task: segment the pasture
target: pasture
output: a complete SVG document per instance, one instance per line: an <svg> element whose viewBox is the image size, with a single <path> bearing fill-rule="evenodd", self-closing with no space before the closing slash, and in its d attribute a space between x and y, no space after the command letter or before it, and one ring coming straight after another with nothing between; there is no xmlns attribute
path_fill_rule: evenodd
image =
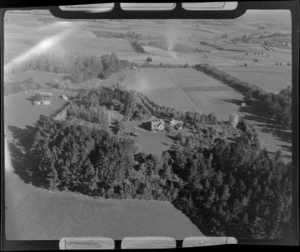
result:
<svg viewBox="0 0 300 252"><path fill-rule="evenodd" d="M252 66L246 67L233 67L227 66L225 67L220 67L219 69L228 73L234 76L243 81L245 81L252 85L256 85L266 90L266 91L278 93L282 89L292 85L291 67L285 66L272 66L256 67Z"/></svg>
<svg viewBox="0 0 300 252"><path fill-rule="evenodd" d="M176 239L183 239L188 236L203 236L195 225L169 202L156 201L132 200L94 199L83 195L67 192L54 192L26 184L14 174L10 172L6 172L5 176L6 200L5 223L6 227L5 231L6 239L11 240L58 240L64 237L78 237L98 236L109 237L113 239L120 240L127 236L165 236L172 237Z"/></svg>
<svg viewBox="0 0 300 252"><path fill-rule="evenodd" d="M25 129L27 125L28 126L34 126L40 115L43 114L49 116L62 108L67 102L56 95L51 96L51 105L33 105L32 101L34 97L34 91L29 91L26 93L20 93L8 96L4 98L4 114L5 126L7 127L11 126ZM55 93L50 90L43 90L46 92L50 92ZM74 94L73 92L69 92L68 95Z"/></svg>

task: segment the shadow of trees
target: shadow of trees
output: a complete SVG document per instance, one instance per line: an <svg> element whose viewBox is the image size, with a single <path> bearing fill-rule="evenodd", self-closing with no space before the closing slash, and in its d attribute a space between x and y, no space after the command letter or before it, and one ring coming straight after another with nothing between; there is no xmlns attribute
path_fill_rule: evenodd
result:
<svg viewBox="0 0 300 252"><path fill-rule="evenodd" d="M182 200L181 200L176 199L171 202L174 207L178 210L182 212L185 216L187 216L194 225L206 236L210 236L214 235L212 231L211 230L211 226L213 225L209 225L209 220L210 222L211 217L207 216L207 218L205 218L205 214L200 216L194 213L189 205L189 203L187 202L182 202Z"/></svg>
<svg viewBox="0 0 300 252"><path fill-rule="evenodd" d="M137 126L139 127L146 130L151 131L149 127L149 123L147 122L143 122Z"/></svg>
<svg viewBox="0 0 300 252"><path fill-rule="evenodd" d="M177 140L175 136L170 134L166 134L167 137L174 141L176 141Z"/></svg>
<svg viewBox="0 0 300 252"><path fill-rule="evenodd" d="M241 106L241 105L243 101L238 99L222 99L222 101L235 104L236 105Z"/></svg>
<svg viewBox="0 0 300 252"><path fill-rule="evenodd" d="M34 104L32 103L36 100L35 95L33 95L27 98L27 100L31 102L32 106Z"/></svg>
<svg viewBox="0 0 300 252"><path fill-rule="evenodd" d="M9 142L8 145L9 150L11 159L11 162L14 169L15 174L17 174L25 183L29 183L31 181L30 180L26 171L28 167L32 166L32 159L30 153L30 149L32 145L33 141L33 137L35 133L36 129L36 128L32 126L28 126L24 129L9 125L8 128L10 130L15 141L13 142Z"/></svg>
<svg viewBox="0 0 300 252"><path fill-rule="evenodd" d="M254 106L244 107L240 107L240 112L244 113L248 113L242 117L246 120L258 122L255 125L260 128L260 131L265 133L269 133L279 140L287 143L291 143L292 141L292 134L291 130L287 130L283 127L277 124L274 119L267 116L266 112L262 106L258 105L252 105Z"/></svg>

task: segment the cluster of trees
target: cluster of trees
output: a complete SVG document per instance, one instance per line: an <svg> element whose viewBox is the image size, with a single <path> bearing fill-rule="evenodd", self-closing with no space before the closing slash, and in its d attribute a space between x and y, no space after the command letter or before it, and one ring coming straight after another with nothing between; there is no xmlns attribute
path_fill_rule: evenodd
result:
<svg viewBox="0 0 300 252"><path fill-rule="evenodd" d="M150 112L142 103L138 101L134 91L129 91L122 88L106 89L102 89L90 90L87 94L85 91L81 91L78 96L76 100L77 104L81 105L81 104L88 108L91 106L100 106L98 105L104 106L110 109L116 110L128 118L134 119L138 119L138 120L151 116Z"/></svg>
<svg viewBox="0 0 300 252"><path fill-rule="evenodd" d="M81 54L77 52L72 52L61 54L51 52L33 58L19 64L13 65L12 69L12 73L23 71L32 70L37 70L58 73L63 73L68 74L71 81L76 83L80 82L85 81L92 78L107 78L114 73L119 71L125 68L130 66L130 62L126 60L119 60L114 52L109 55L104 55L100 57L93 55L87 55Z"/></svg>
<svg viewBox="0 0 300 252"><path fill-rule="evenodd" d="M92 196L123 199L127 198L142 199L170 200L175 199L177 195L173 192L172 181L178 181L177 176L166 169L160 158L152 154L146 155L142 153L136 153L136 147L133 140L110 135L109 131L99 130L94 130L84 126L74 125L68 121L55 121L49 117L41 115L37 123L37 130L31 150L31 154L33 158L33 164L27 171L31 179L38 185L54 190L62 190L78 192Z"/></svg>
<svg viewBox="0 0 300 252"><path fill-rule="evenodd" d="M205 50L203 50L199 48L194 48L189 46L185 44L179 43L175 43L173 46L172 50L176 52L181 52L185 53L194 52L208 52ZM164 50L167 51L169 50L169 44L167 40L168 39L163 39L165 40L156 40L150 41L146 44L149 46L151 46L159 48Z"/></svg>
<svg viewBox="0 0 300 252"><path fill-rule="evenodd" d="M101 61L103 66L103 70L100 72L99 77L103 79L105 79L109 77L114 73L116 73L120 71L125 68L129 67L131 63L127 60L119 60L115 53L111 53L110 55L105 55L101 56Z"/></svg>
<svg viewBox="0 0 300 252"><path fill-rule="evenodd" d="M124 38L135 40L146 40L157 39L161 39L164 37L162 36L156 36L148 34L136 33L138 32L130 31L130 30L126 33L121 33L121 37Z"/></svg>
<svg viewBox="0 0 300 252"><path fill-rule="evenodd" d="M22 92L29 90L37 90L42 88L46 88L46 85L39 83L35 82L33 78L29 78L29 79L23 81L11 82L13 83L8 82L4 82L4 96Z"/></svg>
<svg viewBox="0 0 300 252"><path fill-rule="evenodd" d="M84 105L80 105L80 106L74 103L71 103L67 108L67 116L72 118L73 119L82 119L88 122L99 124L100 124L102 129L107 130L109 127L110 123L108 111L107 113L104 108L103 108L99 106L92 105L94 106L85 107Z"/></svg>
<svg viewBox="0 0 300 252"><path fill-rule="evenodd" d="M173 118L177 120L180 120L192 123L193 124L201 123L204 124L218 124L218 120L213 112L208 115L203 114L199 112L180 111L173 108L169 108L164 106L160 106L154 102L149 99L148 97L143 94L137 91L137 95L143 104L151 113L153 115L157 117L164 117Z"/></svg>
<svg viewBox="0 0 300 252"><path fill-rule="evenodd" d="M275 119L276 122L280 125L288 129L291 129L292 125L292 91L291 86L289 86L285 89L283 89L277 94L269 92L261 96L260 99L263 103L267 116L268 115Z"/></svg>
<svg viewBox="0 0 300 252"><path fill-rule="evenodd" d="M291 234L292 182L292 165L283 163L279 151L274 159L270 158L266 150L261 150L247 134L242 134L231 142L202 133L193 135L181 141L181 145L171 152L172 162L172 169L177 176L183 180L183 186L179 193L177 198L173 203L193 220L205 235L233 236L239 239L269 239L282 238Z"/></svg>
<svg viewBox="0 0 300 252"><path fill-rule="evenodd" d="M41 83L36 81L32 78L28 78L28 79L22 81L12 82L4 82L4 96L31 90L48 89L56 88L57 89L63 89L68 85L61 81L60 83Z"/></svg>
<svg viewBox="0 0 300 252"><path fill-rule="evenodd" d="M263 112L268 116L274 119L280 125L287 128L291 128L292 118L292 90L290 86L282 90L277 94L271 92L267 92L261 88L255 85L251 85L247 82L242 81L235 77L225 72L218 69L207 64L199 64L194 66L196 70L202 71L207 74L221 81L234 89L239 92L245 95L245 102L252 102L256 101L257 106L259 106L258 111Z"/></svg>
<svg viewBox="0 0 300 252"><path fill-rule="evenodd" d="M258 96L256 96L256 100L254 103L253 96L253 92L249 91L249 93L245 95L244 100L247 103L251 105L258 111L269 117L274 119L276 123L282 126L287 129L291 129L292 125L292 91L291 86L286 87L288 88L283 89L277 94L270 92L266 92L262 93Z"/></svg>
<svg viewBox="0 0 300 252"><path fill-rule="evenodd" d="M220 138L213 128L204 129L189 137L179 137L175 148L163 152L161 156L141 153L136 153L136 147L133 140L111 136L109 132L101 130L93 130L86 127L73 125L67 121L57 121L42 115L37 123L37 131L31 151L33 159L33 165L27 170L31 179L50 189L74 191L93 196L99 197L123 199L127 198L165 200L170 201L194 221L205 235L218 235L233 236L239 239L248 239L281 238L291 233L292 181L292 165L281 162L281 153L277 152L275 158L270 158L266 150L261 150L256 143L255 133L247 133L247 125L241 124L241 135L230 141Z"/></svg>
<svg viewBox="0 0 300 252"><path fill-rule="evenodd" d="M84 90L80 91L78 96L68 110L68 115L73 116L92 122L99 122L105 119L102 117L98 118L98 109L103 110L98 106L104 106L108 108L119 112L127 118L135 120L141 120L146 119L152 116L170 118L181 120L195 127L196 129L201 128L201 124L218 124L218 120L213 112L207 115L197 112L189 112L179 111L173 108L169 108L164 106L160 106L152 101L146 96L140 92L136 92L131 90L129 91L121 87L117 87L113 89L103 88L87 91Z"/></svg>
<svg viewBox="0 0 300 252"><path fill-rule="evenodd" d="M130 43L133 48L135 51L135 52L140 53L144 53L146 52L140 43L136 41L133 41Z"/></svg>

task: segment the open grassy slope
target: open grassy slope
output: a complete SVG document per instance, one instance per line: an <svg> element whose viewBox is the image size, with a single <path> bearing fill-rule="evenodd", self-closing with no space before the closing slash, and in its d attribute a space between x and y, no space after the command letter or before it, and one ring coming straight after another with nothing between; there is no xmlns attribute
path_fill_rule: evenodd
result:
<svg viewBox="0 0 300 252"><path fill-rule="evenodd" d="M5 177L6 191L5 197L6 213L6 238L10 240L58 240L63 237L90 236L98 236L109 237L113 239L121 239L127 236L164 236L173 237L176 239L183 239L188 236L202 236L201 232L179 210L175 209L171 203L165 202L138 200L126 200L92 199L87 196L66 192L53 192L26 184L22 181L13 173L7 172Z"/></svg>

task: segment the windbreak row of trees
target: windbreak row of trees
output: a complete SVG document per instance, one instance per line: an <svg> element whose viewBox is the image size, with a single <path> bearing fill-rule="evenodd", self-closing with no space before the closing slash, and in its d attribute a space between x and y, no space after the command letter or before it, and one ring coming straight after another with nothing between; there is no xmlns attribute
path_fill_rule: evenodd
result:
<svg viewBox="0 0 300 252"><path fill-rule="evenodd" d="M181 120L189 122L193 124L201 123L204 124L218 124L218 120L214 113L213 112L208 115L206 115L200 112L196 112L182 111L176 110L176 109L163 106L159 106L159 105L152 101L145 95L137 91L137 95L145 107L150 111L152 115L159 117L164 117L173 118L177 120Z"/></svg>
<svg viewBox="0 0 300 252"><path fill-rule="evenodd" d="M219 45L207 42L208 41L201 41L200 44L202 45L209 46L221 51L236 51L241 52L245 51L243 49L231 48L225 48ZM221 38L225 38L223 36L225 35L223 34ZM225 37L226 39L226 36Z"/></svg>
<svg viewBox="0 0 300 252"><path fill-rule="evenodd" d="M237 91L245 95L245 101L249 101L256 100L256 105L258 105L257 111L263 113L267 116L273 118L280 125L286 128L291 128L292 120L292 90L290 86L282 90L277 94L271 92L267 92L261 88L255 85L251 85L247 82L242 81L235 77L225 72L218 69L207 64L199 64L194 66L196 70L202 71L207 74L221 81L227 85L231 87Z"/></svg>
<svg viewBox="0 0 300 252"><path fill-rule="evenodd" d="M130 43L133 48L135 51L135 52L140 53L144 53L146 52L140 43L136 41L133 41Z"/></svg>
<svg viewBox="0 0 300 252"><path fill-rule="evenodd" d="M126 60L119 60L115 53L111 53L110 55L104 55L100 57L93 55L89 55L81 54L77 52L69 52L61 54L55 53L47 53L33 58L19 64L14 64L11 71L14 73L22 71L33 70L37 70L50 72L59 73L69 74L69 78L71 81L76 83L88 80L94 78L99 78L106 79L114 73L118 72L123 69L130 66L130 62Z"/></svg>
<svg viewBox="0 0 300 252"><path fill-rule="evenodd" d="M176 109L158 105L152 101L145 95L141 93L127 90L122 88L109 89L105 89L101 89L93 90L87 93L83 91L78 95L77 103L85 105L87 108L91 106L105 106L111 109L118 111L122 114L129 118L140 120L143 119L148 118L151 116L172 118L185 121L194 125L200 124L218 124L218 120L213 112L208 115L203 114L199 112L187 112L176 110Z"/></svg>
<svg viewBox="0 0 300 252"><path fill-rule="evenodd" d="M213 131L209 129L204 129L189 137L181 137L174 148L164 152L161 156L141 153L136 153L136 147L133 140L119 138L104 130L93 130L86 127L73 125L67 121L57 121L42 115L37 123L37 131L31 151L33 159L33 164L28 170L31 179L41 186L52 189L73 191L97 197L114 198L122 199L126 198L168 200L185 213L200 229L206 235L217 235L233 236L239 239L283 238L291 233L292 181L292 165L281 162L281 152L277 153L275 158L271 158L265 150L261 150L256 143L255 133L246 133L247 127L241 126L242 130L240 136L230 141L221 138Z"/></svg>

